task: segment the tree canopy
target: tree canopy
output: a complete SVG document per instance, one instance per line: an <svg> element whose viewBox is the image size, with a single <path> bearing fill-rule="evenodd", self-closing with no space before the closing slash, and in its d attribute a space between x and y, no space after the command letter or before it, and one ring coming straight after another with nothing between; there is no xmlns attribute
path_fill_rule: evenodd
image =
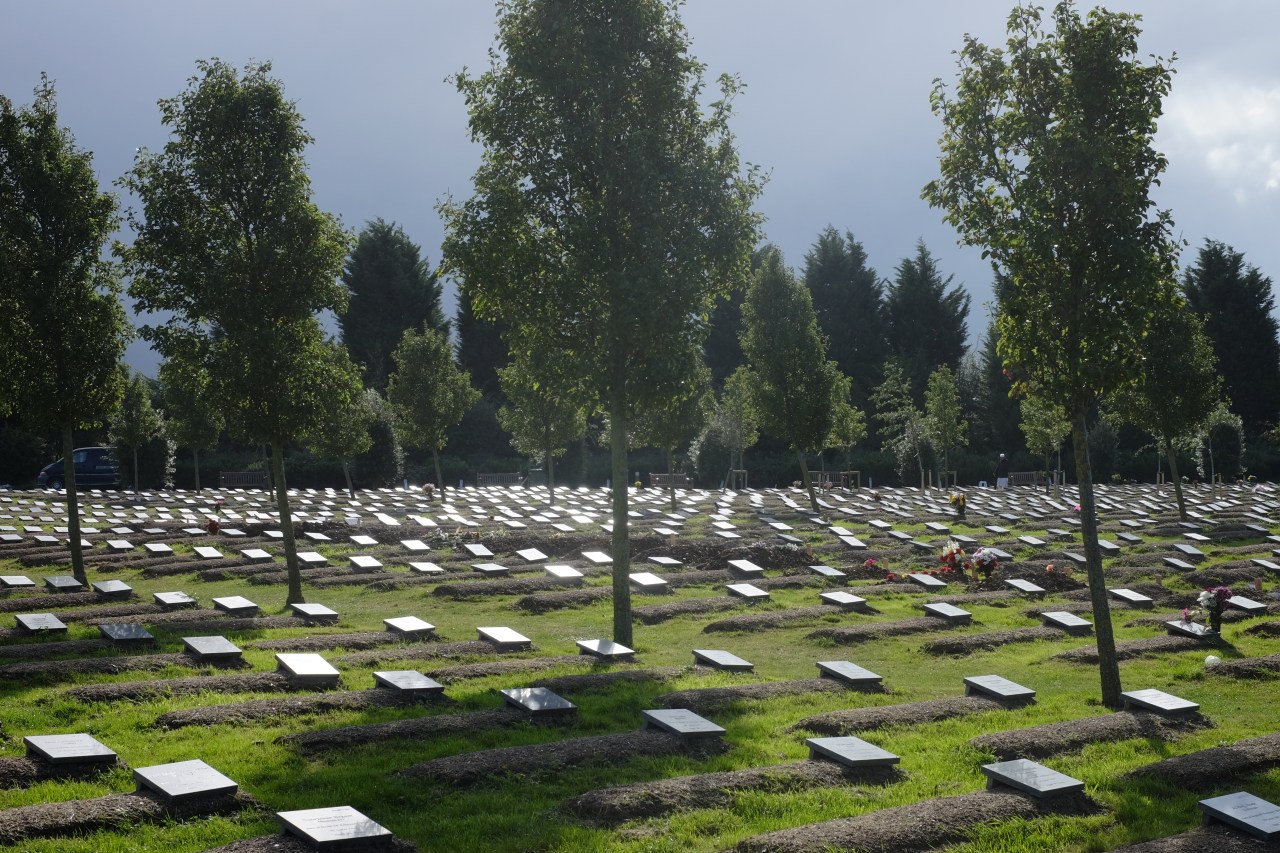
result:
<svg viewBox="0 0 1280 853"><path fill-rule="evenodd" d="M961 286L950 287L953 276L944 277L924 243L919 241L914 256L900 261L885 298L884 314L886 318L889 349L905 373L916 403L922 402L930 374L942 364L956 371L967 350L967 319L971 299Z"/></svg>

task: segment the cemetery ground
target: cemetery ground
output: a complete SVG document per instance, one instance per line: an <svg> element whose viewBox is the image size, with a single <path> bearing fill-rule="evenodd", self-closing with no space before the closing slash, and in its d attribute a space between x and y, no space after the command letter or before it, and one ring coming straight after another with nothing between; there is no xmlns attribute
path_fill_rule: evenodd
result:
<svg viewBox="0 0 1280 853"><path fill-rule="evenodd" d="M799 491L681 492L674 516L663 492L633 493L632 569L666 579L667 592L634 589L635 655L615 661L579 654L578 641L610 638L609 566L585 555L609 550L607 493L563 490L550 510L540 489L451 489L447 506L404 491L293 494L300 548L326 560L303 570L306 601L336 610L336 624L301 619L285 603L284 562L267 495L250 491L82 495L89 582L124 581L132 594L46 591L44 578L70 575L59 493L0 492L0 581L31 580L0 595L0 849L35 853L308 849L282 838L276 812L349 806L391 832L401 849L465 851L953 850L960 851L1085 850L1276 850L1275 844L1200 822L1199 800L1240 790L1280 803L1278 600L1280 499L1242 486L1191 491L1193 522L1179 525L1169 488L1112 486L1098 489L1108 585L1151 597L1149 608L1112 599L1124 690L1156 689L1199 705L1198 712L1171 716L1101 707L1092 634L1045 628L1040 612L1070 612L1091 621L1072 494L970 489L966 520L953 518L944 493L881 489L829 493L816 517ZM135 796L134 770L199 759L238 785L236 797L157 805ZM1043 799L987 786L983 765L1025 756L1083 783L1083 793ZM1169 627L1204 587L1222 584L1264 605L1258 612L1227 609L1221 637L1185 638ZM63 769L26 758L25 737L85 732L118 754L118 765ZM951 536L1008 553L987 581L942 572L945 587L930 590L905 575L939 569L938 554ZM898 757L895 762L853 768L811 756L807 738L855 736ZM684 707L725 730L723 735L682 739L644 727L644 711ZM505 708L501 692L541 686L573 704L574 710L543 715ZM277 673L277 654L318 654L339 672L337 684ZM375 685L374 672L417 670L444 687L420 698ZM184 653L184 636L225 636L243 659L210 664ZM1034 691L1033 701L966 695L966 680L994 674ZM819 677L818 662L848 661L882 678L859 686ZM723 650L751 664L748 672L695 664L694 650ZM531 641L505 650L479 639L478 628L507 626ZM104 637L100 624L139 624L155 639L132 644ZM399 637L383 620L416 616L436 627L428 636ZM18 615L53 614L66 632L21 631ZM152 595L181 590L196 600L194 609L161 609ZM217 610L212 600L238 596L259 605L251 616ZM929 603L951 603L969 617L927 616ZM547 566L569 566L585 577L561 585ZM1043 596L1012 589L1004 580L1025 579L1045 589ZM728 585L752 585L769 596L748 599ZM847 592L865 601L827 604L830 592ZM829 578L810 568L821 564L845 574ZM200 530L216 514L221 530Z"/></svg>

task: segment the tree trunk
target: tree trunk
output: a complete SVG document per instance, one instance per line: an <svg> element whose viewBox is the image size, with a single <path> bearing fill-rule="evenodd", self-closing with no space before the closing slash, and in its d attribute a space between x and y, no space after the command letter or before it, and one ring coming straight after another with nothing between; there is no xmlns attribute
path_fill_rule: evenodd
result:
<svg viewBox="0 0 1280 853"><path fill-rule="evenodd" d="M355 499L355 492L350 472L350 466L348 460L344 459L340 461L347 489L352 499Z"/></svg>
<svg viewBox="0 0 1280 853"><path fill-rule="evenodd" d="M132 449L134 492L136 495L139 491L138 455L136 445Z"/></svg>
<svg viewBox="0 0 1280 853"><path fill-rule="evenodd" d="M271 446L272 479L274 480L277 506L285 553L288 581L287 604L301 603L305 601L302 589L302 585L293 528L288 500L283 461L283 441L275 438Z"/></svg>
<svg viewBox="0 0 1280 853"><path fill-rule="evenodd" d="M1088 582L1095 624L1094 628L1097 644L1103 705L1116 710L1121 706L1121 684L1105 579L1102 569L1092 482L1091 463L1088 452L1085 414L1082 409L1073 420L1073 438L1080 502L1080 516Z"/></svg>
<svg viewBox="0 0 1280 853"><path fill-rule="evenodd" d="M672 463L673 454L672 449L668 448L665 451L668 479L668 489L670 505L670 510L673 514L677 512L677 506L675 494Z"/></svg>
<svg viewBox="0 0 1280 853"><path fill-rule="evenodd" d="M446 494L444 481L442 475L439 457L439 452L437 448L432 448L434 466L436 478L439 488L441 504L444 504Z"/></svg>
<svg viewBox="0 0 1280 853"><path fill-rule="evenodd" d="M197 493L201 491L198 449L192 448L193 458L194 489Z"/></svg>
<svg viewBox="0 0 1280 853"><path fill-rule="evenodd" d="M82 584L88 584L84 565L78 506L78 495L76 486L74 462L74 437L72 424L69 422L63 425L62 437L64 470L63 470L68 522L68 533L73 575Z"/></svg>
<svg viewBox="0 0 1280 853"><path fill-rule="evenodd" d="M815 513L821 513L819 508L807 465L807 461L803 452L797 452L802 476L802 482L804 487L807 491L811 506Z"/></svg>
<svg viewBox="0 0 1280 853"><path fill-rule="evenodd" d="M1180 521L1188 521L1184 495L1177 466L1176 455L1170 438L1166 436L1164 440L1165 452L1169 462L1170 471L1174 486Z"/></svg>
<svg viewBox="0 0 1280 853"><path fill-rule="evenodd" d="M629 572L630 555L628 529L627 453L628 447L624 379L615 368L609 414L612 492L613 533L612 537L613 641L626 646L633 646L633 634Z"/></svg>
<svg viewBox="0 0 1280 853"><path fill-rule="evenodd" d="M267 487L270 496L274 499L276 494L275 485L275 473L274 462L269 454L270 447L264 444L262 447L263 461L266 473L266 479Z"/></svg>

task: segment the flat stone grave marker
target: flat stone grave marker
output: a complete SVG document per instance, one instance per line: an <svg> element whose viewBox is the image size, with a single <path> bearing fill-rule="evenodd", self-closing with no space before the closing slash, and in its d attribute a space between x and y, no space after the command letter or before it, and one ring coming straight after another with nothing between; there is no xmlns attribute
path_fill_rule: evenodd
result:
<svg viewBox="0 0 1280 853"><path fill-rule="evenodd" d="M1079 566L1084 566L1087 562L1086 556L1077 552L1064 551L1063 554L1064 558Z"/></svg>
<svg viewBox="0 0 1280 853"><path fill-rule="evenodd" d="M1215 632L1211 631L1207 626L1193 622L1176 619L1165 621L1168 632L1173 635L1193 637L1199 639L1211 639L1217 636Z"/></svg>
<svg viewBox="0 0 1280 853"><path fill-rule="evenodd" d="M1206 543L1212 541L1211 538L1201 533L1191 531L1183 533L1184 537L1195 542Z"/></svg>
<svg viewBox="0 0 1280 853"><path fill-rule="evenodd" d="M582 556L594 564L601 565L610 564L613 562L611 557L604 552L598 551L583 551Z"/></svg>
<svg viewBox="0 0 1280 853"><path fill-rule="evenodd" d="M99 633L105 638L123 644L153 642L155 638L142 625L122 623L98 624Z"/></svg>
<svg viewBox="0 0 1280 853"><path fill-rule="evenodd" d="M964 677L965 695L980 693L1002 700L1028 701L1034 699L1036 691L1021 685L997 675Z"/></svg>
<svg viewBox="0 0 1280 853"><path fill-rule="evenodd" d="M517 550L516 554L529 563L535 563L547 560L548 556L536 548Z"/></svg>
<svg viewBox="0 0 1280 853"><path fill-rule="evenodd" d="M107 549L114 552L125 552L133 550L135 546L126 540L122 539L111 539L106 542Z"/></svg>
<svg viewBox="0 0 1280 853"><path fill-rule="evenodd" d="M217 548L206 546L196 546L193 550L196 555L201 559L222 559L224 555Z"/></svg>
<svg viewBox="0 0 1280 853"><path fill-rule="evenodd" d="M558 716L576 713L577 709L575 705L544 686L531 688L514 688L499 690L505 704L522 711L532 717Z"/></svg>
<svg viewBox="0 0 1280 853"><path fill-rule="evenodd" d="M1269 560L1259 558L1257 559L1252 559L1251 562L1260 567L1271 571L1280 572L1280 565L1277 564Z"/></svg>
<svg viewBox="0 0 1280 853"><path fill-rule="evenodd" d="M817 666L821 677L834 679L855 686L881 683L883 679L880 675L848 661L818 661Z"/></svg>
<svg viewBox="0 0 1280 853"><path fill-rule="evenodd" d="M249 616L256 615L259 611L259 606L255 603L242 596L230 596L228 597L213 598L212 602L215 608L236 616Z"/></svg>
<svg viewBox="0 0 1280 853"><path fill-rule="evenodd" d="M1042 621L1046 626L1057 627L1071 634L1092 632L1093 628L1092 623L1078 615L1063 611L1053 611L1040 613Z"/></svg>
<svg viewBox="0 0 1280 853"><path fill-rule="evenodd" d="M311 686L325 686L336 685L340 679L340 672L320 655L312 653L276 653L277 671L283 673L291 679L299 683Z"/></svg>
<svg viewBox="0 0 1280 853"><path fill-rule="evenodd" d="M1231 598L1226 600L1225 605L1249 613L1261 614L1266 612L1267 608L1265 604L1240 595L1233 595Z"/></svg>
<svg viewBox="0 0 1280 853"><path fill-rule="evenodd" d="M1176 715L1192 713L1200 709L1198 704L1172 695L1156 689L1121 692L1121 696L1126 710L1132 705L1145 710L1167 715Z"/></svg>
<svg viewBox="0 0 1280 853"><path fill-rule="evenodd" d="M420 540L401 540L400 544L407 550L412 553L423 553L431 550L429 546Z"/></svg>
<svg viewBox="0 0 1280 853"><path fill-rule="evenodd" d="M135 769L134 776L139 791L146 789L151 790L170 802L175 802L235 793L238 785L200 759L191 760Z"/></svg>
<svg viewBox="0 0 1280 853"><path fill-rule="evenodd" d="M1203 812L1203 823L1207 825L1214 822L1221 822L1254 836L1268 840L1280 838L1280 807L1247 792L1238 792L1199 801L1198 806Z"/></svg>
<svg viewBox="0 0 1280 853"><path fill-rule="evenodd" d="M0 542L7 544L11 544L21 542L23 538L22 536L15 533L5 533L0 535Z"/></svg>
<svg viewBox="0 0 1280 853"><path fill-rule="evenodd" d="M1013 578L1015 579L1007 579L1003 582L1008 586L1014 589L1036 598L1043 597L1046 591L1045 589L1030 581L1023 579Z"/></svg>
<svg viewBox="0 0 1280 853"><path fill-rule="evenodd" d="M494 556L493 552L485 546L479 543L464 543L463 548L471 555L477 557L490 557Z"/></svg>
<svg viewBox="0 0 1280 853"><path fill-rule="evenodd" d="M727 651L708 649L693 649L695 663L700 663L722 671L735 672L752 672L755 665Z"/></svg>
<svg viewBox="0 0 1280 853"><path fill-rule="evenodd" d="M435 632L435 626L415 616L405 616L383 619L385 629L389 632L405 636L425 636Z"/></svg>
<svg viewBox="0 0 1280 853"><path fill-rule="evenodd" d="M638 592L654 593L667 592L669 588L667 581L655 574L646 572L634 573L629 575L629 580L632 586L636 588Z"/></svg>
<svg viewBox="0 0 1280 853"><path fill-rule="evenodd" d="M116 764L118 754L85 732L73 734L27 736L23 738L27 757L50 764Z"/></svg>
<svg viewBox="0 0 1280 853"><path fill-rule="evenodd" d="M368 555L353 555L349 559L352 569L361 572L373 572L382 568L383 564L375 557Z"/></svg>
<svg viewBox="0 0 1280 853"><path fill-rule="evenodd" d="M350 806L333 807L280 812L276 813L276 818L285 832L299 837L316 850L359 850L370 849L382 839L390 838L392 833Z"/></svg>
<svg viewBox="0 0 1280 853"><path fill-rule="evenodd" d="M696 738L717 737L726 733L723 728L687 709L655 709L651 710L642 710L643 728L657 728L684 738Z"/></svg>
<svg viewBox="0 0 1280 853"><path fill-rule="evenodd" d="M968 611L947 603L930 603L923 606L927 614L938 617L955 624L969 624L972 620L972 614Z"/></svg>
<svg viewBox="0 0 1280 853"><path fill-rule="evenodd" d="M471 565L473 570L485 576L499 576L509 574L509 568L500 564L494 563L479 563Z"/></svg>
<svg viewBox="0 0 1280 853"><path fill-rule="evenodd" d="M1128 532L1120 532L1116 534L1116 538L1127 544L1139 544L1143 541L1140 537Z"/></svg>
<svg viewBox="0 0 1280 853"><path fill-rule="evenodd" d="M221 535L233 538L238 538L245 537L247 534L242 530L234 528L221 528L220 531Z"/></svg>
<svg viewBox="0 0 1280 853"><path fill-rule="evenodd" d="M914 538L911 534L904 531L890 529L887 531L887 535L896 540L906 542L912 542Z"/></svg>
<svg viewBox="0 0 1280 853"><path fill-rule="evenodd" d="M184 592L178 591L171 591L153 593L153 601L164 609L176 609L188 607L193 607L197 605L197 600Z"/></svg>
<svg viewBox="0 0 1280 853"><path fill-rule="evenodd" d="M576 641L581 655L588 655L607 660L628 658L635 654L634 650L626 646L607 639L589 639Z"/></svg>
<svg viewBox="0 0 1280 853"><path fill-rule="evenodd" d="M378 545L378 541L374 538L370 536L361 534L357 534L349 536L350 541L361 547L375 547Z"/></svg>
<svg viewBox="0 0 1280 853"><path fill-rule="evenodd" d="M44 534L38 534L32 537L37 542L47 545L59 544L60 539L55 536Z"/></svg>
<svg viewBox="0 0 1280 853"><path fill-rule="evenodd" d="M151 556L170 556L174 554L173 550L168 544L152 542L144 544L144 548Z"/></svg>
<svg viewBox="0 0 1280 853"><path fill-rule="evenodd" d="M339 613L322 604L302 602L304 603L293 603L289 605L295 615L308 621L319 624L336 624L339 620Z"/></svg>
<svg viewBox="0 0 1280 853"><path fill-rule="evenodd" d="M1121 553L1121 548L1113 542L1107 540L1099 539L1098 544L1099 548L1103 555L1108 556L1115 556Z"/></svg>
<svg viewBox="0 0 1280 853"><path fill-rule="evenodd" d="M1018 541L1030 547L1042 547L1046 545L1046 541L1037 537L1029 535L1023 535L1018 537Z"/></svg>
<svg viewBox="0 0 1280 853"><path fill-rule="evenodd" d="M680 561L674 558L665 556L650 556L647 561L664 566L674 566L681 565Z"/></svg>
<svg viewBox="0 0 1280 853"><path fill-rule="evenodd" d="M1108 591L1112 597L1118 600L1123 601L1133 606L1141 608L1150 608L1154 607L1154 600L1147 596L1132 590L1125 588L1108 589Z"/></svg>
<svg viewBox="0 0 1280 853"><path fill-rule="evenodd" d="M316 531L307 531L302 535L306 538L312 541L319 542L324 542L333 541L326 534Z"/></svg>
<svg viewBox="0 0 1280 853"><path fill-rule="evenodd" d="M327 565L328 559L320 553L312 551L297 552L297 559L306 566L316 566Z"/></svg>
<svg viewBox="0 0 1280 853"><path fill-rule="evenodd" d="M777 538L782 542L799 545L804 545L804 540L798 537L788 534L779 534Z"/></svg>
<svg viewBox="0 0 1280 853"><path fill-rule="evenodd" d="M51 590L58 592L65 592L83 590L85 585L74 577L69 576L47 576L43 578L46 587Z"/></svg>
<svg viewBox="0 0 1280 853"><path fill-rule="evenodd" d="M408 565L411 571L419 573L430 574L437 574L445 572L443 568L433 562L410 562Z"/></svg>
<svg viewBox="0 0 1280 853"><path fill-rule="evenodd" d="M731 573L741 577L763 577L765 573L764 569L748 560L740 559L728 560Z"/></svg>
<svg viewBox="0 0 1280 853"><path fill-rule="evenodd" d="M727 585L726 589L730 595L751 601L766 600L770 598L770 593L751 584L745 583Z"/></svg>
<svg viewBox="0 0 1280 853"><path fill-rule="evenodd" d="M1183 543L1174 543L1172 547L1177 551L1185 556L1198 560L1204 559L1205 554L1195 546Z"/></svg>
<svg viewBox="0 0 1280 853"><path fill-rule="evenodd" d="M7 589L30 588L35 586L35 582L26 576L18 575L6 575L0 577L0 587Z"/></svg>
<svg viewBox="0 0 1280 853"><path fill-rule="evenodd" d="M92 583L92 589L104 598L127 598L132 596L134 592L131 586L121 580L111 579L113 580L97 581Z"/></svg>
<svg viewBox="0 0 1280 853"><path fill-rule="evenodd" d="M913 582L928 589L938 589L946 587L946 583L935 576L919 572L908 574L908 578Z"/></svg>
<svg viewBox="0 0 1280 853"><path fill-rule="evenodd" d="M37 613L35 614L16 614L15 619L18 628L30 632L67 632L67 625L51 613Z"/></svg>
<svg viewBox="0 0 1280 853"><path fill-rule="evenodd" d="M264 563L273 561L272 555L263 549L251 548L249 549L241 549L240 552L243 558L252 563Z"/></svg>
<svg viewBox="0 0 1280 853"><path fill-rule="evenodd" d="M182 638L185 652L201 660L221 660L240 659L242 655L242 650L224 636L194 636Z"/></svg>
<svg viewBox="0 0 1280 853"><path fill-rule="evenodd" d="M811 572L820 576L835 579L846 578L845 574L837 569L824 565L811 565L807 567Z"/></svg>
<svg viewBox="0 0 1280 853"><path fill-rule="evenodd" d="M560 532L570 533L575 532L575 528L570 525L560 522L552 524L552 528Z"/></svg>
<svg viewBox="0 0 1280 853"><path fill-rule="evenodd" d="M981 769L988 779L988 790L1002 784L1038 798L1083 791L1084 783L1036 762L1025 759L1014 760L983 765Z"/></svg>
<svg viewBox="0 0 1280 853"><path fill-rule="evenodd" d="M819 594L820 600L825 604L838 607L844 609L851 609L859 607L865 604L866 599L843 590L824 592Z"/></svg>
<svg viewBox="0 0 1280 853"><path fill-rule="evenodd" d="M887 766L899 763L900 757L857 737L845 736L843 737L823 737L807 738L806 743L810 749L810 759L823 758L851 767L876 766Z"/></svg>
<svg viewBox="0 0 1280 853"><path fill-rule="evenodd" d="M510 650L530 648L532 644L531 640L511 628L503 626L477 627L478 638L494 645L500 650Z"/></svg>
<svg viewBox="0 0 1280 853"><path fill-rule="evenodd" d="M423 694L442 694L444 689L442 685L431 678L419 672L412 670L400 670L398 671L377 671L373 673L376 687L391 689L404 693Z"/></svg>
<svg viewBox="0 0 1280 853"><path fill-rule="evenodd" d="M584 578L582 572L568 565L549 565L544 568L548 578L550 578L564 582L566 584L580 584Z"/></svg>
<svg viewBox="0 0 1280 853"><path fill-rule="evenodd" d="M1004 535L1010 532L1008 528L996 525L989 525L985 527L987 531L997 535Z"/></svg>
<svg viewBox="0 0 1280 853"><path fill-rule="evenodd" d="M884 531L888 531L892 529L892 525L891 524L880 519L869 519L867 523L874 528Z"/></svg>

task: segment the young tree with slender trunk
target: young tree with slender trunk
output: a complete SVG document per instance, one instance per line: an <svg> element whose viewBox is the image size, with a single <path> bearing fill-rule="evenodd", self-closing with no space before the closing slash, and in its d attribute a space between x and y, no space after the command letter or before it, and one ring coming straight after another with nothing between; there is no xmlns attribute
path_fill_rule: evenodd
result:
<svg viewBox="0 0 1280 853"><path fill-rule="evenodd" d="M1064 440L1071 432L1071 423L1058 405L1040 398L1032 393L1028 393L1018 401L1021 415L1019 426L1025 437L1028 450L1044 459L1046 473L1053 469L1052 455L1059 450Z"/></svg>
<svg viewBox="0 0 1280 853"><path fill-rule="evenodd" d="M19 109L0 95L0 411L18 411L27 429L57 431L61 438L72 574L86 584L74 463L74 428L100 425L116 407L122 391L118 366L128 339L128 326L119 297L121 288L117 268L101 259L102 248L117 224L115 198L99 190L90 153L77 148L71 132L58 125L56 94L52 83L43 77L31 106Z"/></svg>
<svg viewBox="0 0 1280 853"><path fill-rule="evenodd" d="M634 413L671 396L687 377L684 368L701 349L713 303L744 281L758 222L750 208L760 189L755 170L743 174L728 125L737 80L722 76L720 99L705 97L702 65L688 54L689 41L673 3L666 0L512 0L499 5L497 46L490 69L479 75L459 74L455 80L467 103L472 138L485 147L469 201L444 201L446 266L460 278L478 316L524 327L540 336L539 348L571 355L575 375L590 383L609 416L613 528L613 640L630 646L633 630L630 605L627 438Z"/></svg>
<svg viewBox="0 0 1280 853"><path fill-rule="evenodd" d="M658 448L662 452L668 477L668 496L671 513L677 512L674 482L673 460L676 448L694 438L702 429L710 416L714 397L711 385L711 370L700 362L691 367L691 377L685 388L678 394L661 404L655 405L637 415L635 426L635 444L640 447L649 446Z"/></svg>
<svg viewBox="0 0 1280 853"><path fill-rule="evenodd" d="M1146 63L1138 54L1138 18L1095 8L1083 19L1071 2L1061 2L1052 12L1053 30L1045 29L1039 7L1017 6L1009 16L1007 47L996 50L968 36L958 58L959 73L953 91L938 81L932 96L933 110L943 123L939 176L922 193L959 232L962 243L983 247L998 276L1006 280L997 320L1000 354L1009 368L1046 400L1060 406L1072 421L1085 556L1097 638L1102 701L1109 707L1119 707L1121 682L1100 555L1085 416L1095 402L1140 380L1141 366L1131 350L1149 331L1156 311L1172 300L1176 246L1168 213L1156 209L1149 193L1167 164L1151 143L1172 76L1168 63L1157 57Z"/></svg>
<svg viewBox="0 0 1280 853"><path fill-rule="evenodd" d="M872 392L872 401L875 406L875 418L879 424L878 431L885 447L891 450L896 458L898 475L904 479L908 464L914 460L918 467L921 489L926 487L925 452L927 445L927 434L925 414L914 403L908 378L897 359L890 359L885 366L883 382Z"/></svg>
<svg viewBox="0 0 1280 853"><path fill-rule="evenodd" d="M745 469L744 455L746 450L755 445L759 438L759 417L752 400L752 385L754 377L748 366L740 366L727 378L718 401L712 413L712 424L729 453L729 470L726 474L725 485L732 483L732 471Z"/></svg>
<svg viewBox="0 0 1280 853"><path fill-rule="evenodd" d="M940 477L943 489L947 487L946 479L950 471L950 454L953 449L965 447L968 442L968 424L962 419L963 414L955 376L948 365L940 365L929 375L925 393L925 432L929 442L939 455L941 466Z"/></svg>
<svg viewBox="0 0 1280 853"><path fill-rule="evenodd" d="M497 371L503 393L509 403L498 410L497 417L502 427L510 433L512 446L523 455L542 458L546 473L550 505L555 503L555 459L565 453L568 446L585 434L590 406L587 395L577 382L564 375L557 360L548 354L526 354Z"/></svg>
<svg viewBox="0 0 1280 853"><path fill-rule="evenodd" d="M180 362L167 360L160 365L159 376L165 406L166 428L178 446L189 448L192 453L195 491L201 491L199 451L214 448L224 427L224 419L208 393L210 380L206 372L197 367L193 370Z"/></svg>
<svg viewBox="0 0 1280 853"><path fill-rule="evenodd" d="M141 311L168 312L171 319L141 331L162 355L209 376L208 393L238 438L270 448L270 465L287 566L289 604L304 601L283 460L285 446L315 426L332 396L356 394L360 387L332 363L317 315L327 309L342 314L347 291L338 279L349 238L337 220L314 206L304 150L312 142L294 105L285 99L282 84L269 76L270 63L250 64L241 73L219 60L197 62L198 73L179 96L160 101L161 116L171 135L161 152L141 150L121 183L141 200L141 210L129 215L136 237L132 246L117 246L133 279L129 290Z"/></svg>
<svg viewBox="0 0 1280 853"><path fill-rule="evenodd" d="M138 449L160 434L163 427L161 414L152 406L150 389L147 382L139 373L133 372L131 376L123 382L124 388L120 406L111 419L110 436L113 444L130 448L132 459L133 488L135 493L139 491ZM129 371L122 367L127 376Z"/></svg>
<svg viewBox="0 0 1280 853"><path fill-rule="evenodd" d="M457 368L449 341L444 334L428 327L422 331L408 330L393 353L396 368L389 378L387 397L394 413L396 428L403 445L432 451L437 483L442 500L446 490L439 459L439 451L446 445L448 430L459 423L468 410L480 399L480 393L471 387L468 373Z"/></svg>
<svg viewBox="0 0 1280 853"><path fill-rule="evenodd" d="M352 360L344 346L334 341L328 341L325 347L331 370L335 376L344 377L336 386L337 392L324 399L321 417L312 424L303 437L304 445L319 456L339 461L347 490L352 499L356 494L351 469L353 459L369 450L373 443L370 431L375 415L367 393L360 386L360 369Z"/></svg>

